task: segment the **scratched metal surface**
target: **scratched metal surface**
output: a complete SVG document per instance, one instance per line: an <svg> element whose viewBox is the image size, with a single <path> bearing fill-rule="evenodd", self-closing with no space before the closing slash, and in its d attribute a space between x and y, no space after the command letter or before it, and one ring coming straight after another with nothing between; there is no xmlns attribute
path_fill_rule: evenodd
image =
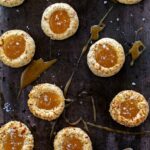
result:
<svg viewBox="0 0 150 150"><path fill-rule="evenodd" d="M113 3L109 2L104 6L104 0L60 0L27 0L24 4L15 8L8 8L0 7L0 26L1 34L5 31L12 29L22 29L30 33L35 40L36 44L36 53L34 58L36 59L41 57L47 60L54 58L60 58L57 64L47 71L35 82L24 90L19 100L16 99L19 88L19 80L21 73L24 68L16 69L9 68L1 63L0 66L1 100L0 104L3 109L0 109L0 121L1 125L11 120L18 120L24 122L31 130L35 139L35 150L49 150L52 145L52 141L49 140L49 136L51 129L52 123L35 118L29 111L27 104L28 94L33 85L45 82L54 83L64 89L65 84L74 68L75 64L83 46L89 35L90 26L98 23L99 19L103 16L106 11ZM130 129L120 126L112 120L108 112L110 100L120 91L127 89L134 89L144 94L148 101L150 101L150 66L149 68L150 61L149 57L150 53L149 48L150 50L150 19L150 0L145 0L141 3L133 6L127 6L119 4L116 5L106 21L107 26L105 30L101 33L100 37L110 37L114 38L123 44L126 52L127 52L131 44L134 40L134 31L143 25L144 29L139 35L139 38L145 43L147 50L140 58L133 68L129 67L130 57L127 57L126 62L123 68L116 76L109 78L99 78L93 75L88 68L85 55L82 59L78 71L73 79L73 81L69 90L68 97L77 101L67 109L67 116L72 122L82 116L87 121L93 122L92 110L90 96L93 96L95 100L97 112L97 124L99 124L128 131L133 131L150 130L150 117L140 126L136 128ZM40 24L41 17L43 12L46 7L55 2L66 2L72 5L78 13L80 21L80 26L78 31L75 36L63 41L52 41L47 37L44 34L41 29ZM150 137L145 137L124 135L120 135L96 129L90 127L89 135L92 141L94 150L121 150L124 148L131 147L135 150L150 150ZM62 118L59 118L55 131L57 132L64 127L68 126ZM83 128L82 122L77 126ZM133 81L137 84L135 86L131 85ZM115 19L117 18L121 19L118 21Z"/></svg>

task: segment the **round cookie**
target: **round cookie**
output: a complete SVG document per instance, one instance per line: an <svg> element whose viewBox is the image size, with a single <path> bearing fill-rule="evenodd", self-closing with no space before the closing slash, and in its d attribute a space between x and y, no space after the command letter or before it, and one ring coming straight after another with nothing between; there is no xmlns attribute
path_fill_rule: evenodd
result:
<svg viewBox="0 0 150 150"><path fill-rule="evenodd" d="M7 7L13 7L21 5L24 1L25 0L0 0L0 5Z"/></svg>
<svg viewBox="0 0 150 150"><path fill-rule="evenodd" d="M148 103L144 97L144 96L137 92L132 90L126 90L117 94L113 99L110 105L110 109L109 110L110 114L115 121L122 125L129 127L134 127L139 125L146 120L147 117L149 113L149 107Z"/></svg>
<svg viewBox="0 0 150 150"><path fill-rule="evenodd" d="M0 59L4 64L9 66L15 68L21 67L28 64L32 59L35 53L35 43L33 39L29 34L24 31L20 30L10 30L1 35L0 40Z"/></svg>
<svg viewBox="0 0 150 150"><path fill-rule="evenodd" d="M116 40L109 38L103 38L99 40L91 46L87 56L87 63L90 69L93 73L94 74L100 77L109 77L114 75L118 73L122 67L125 61L125 57L124 50L121 44L116 41Z"/></svg>
<svg viewBox="0 0 150 150"><path fill-rule="evenodd" d="M65 128L59 131L55 137L54 142L54 150L64 150L68 149L75 150L79 149L86 150L92 150L92 145L91 141L89 137L82 129L75 127L68 127L66 128Z"/></svg>
<svg viewBox="0 0 150 150"><path fill-rule="evenodd" d="M9 150L13 149L22 150L32 150L34 146L34 140L32 135L30 131L26 125L18 121L11 121L7 123L0 128L0 148L1 150L5 149Z"/></svg>
<svg viewBox="0 0 150 150"><path fill-rule="evenodd" d="M54 40L63 40L68 38L75 34L78 28L79 24L79 20L76 12L69 4L63 3L56 3L51 5L44 11L41 22L41 25L42 29L47 36Z"/></svg>
<svg viewBox="0 0 150 150"><path fill-rule="evenodd" d="M125 4L135 4L141 2L143 0L116 0L119 2Z"/></svg>
<svg viewBox="0 0 150 150"><path fill-rule="evenodd" d="M61 89L55 85L47 83L43 83L35 86L33 88L29 94L28 106L30 110L33 114L35 116L41 119L47 120L50 121L56 119L60 116L64 109L65 105L65 99L63 95L63 93Z"/></svg>

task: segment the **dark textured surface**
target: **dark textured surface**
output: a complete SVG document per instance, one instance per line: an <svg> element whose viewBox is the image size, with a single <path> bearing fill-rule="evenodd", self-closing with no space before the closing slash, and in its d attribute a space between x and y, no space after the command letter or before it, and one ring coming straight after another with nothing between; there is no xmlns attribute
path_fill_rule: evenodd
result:
<svg viewBox="0 0 150 150"><path fill-rule="evenodd" d="M103 16L106 11L113 3L109 2L105 6L103 0L65 0L62 2L66 2L72 5L78 13L80 21L80 26L78 31L75 36L63 41L52 41L47 37L43 33L40 26L40 22L42 14L45 8L51 4L56 2L60 2L60 0L27 0L24 4L15 8L8 8L0 7L0 27L1 33L14 28L22 29L30 33L35 40L37 48L36 49L35 59L42 57L46 60L54 58L60 58L57 64L47 71L33 84L24 90L19 100L16 99L19 88L19 80L21 73L24 68L16 69L12 69L0 63L1 91L3 96L1 102L2 108L7 101L10 105L9 108L11 108L8 113L5 108L2 114L0 111L1 125L11 120L20 120L29 126L35 138L35 150L49 150L53 143L49 139L52 123L35 118L29 111L27 105L28 93L34 84L46 82L54 83L64 89L65 84L74 68L75 64L83 46L89 35L90 26L98 23L99 19ZM95 100L97 112L97 124L105 125L114 128L125 130L130 130L119 125L112 120L108 112L110 100L120 91L127 89L133 89L142 93L149 101L150 93L150 66L149 68L150 61L149 57L150 53L150 36L149 38L150 30L150 1L146 0L143 2L133 6L129 6L117 4L109 16L106 21L107 26L105 30L101 33L101 37L110 37L114 38L123 44L126 53L130 47L130 45L134 40L134 31L143 25L144 29L139 35L139 38L145 43L147 50L140 58L133 68L129 67L130 57L127 57L126 62L123 68L116 76L109 78L99 78L93 75L89 70L86 61L86 56L83 57L80 64L79 69L74 78L67 96L77 101L67 109L67 116L72 122L82 116L87 121L93 121L90 96L93 96ZM93 150L121 150L127 147L131 147L135 150L150 150L150 137L131 136L125 135L119 135L95 129L96 128L90 128L90 132L88 133L93 143ZM149 116L145 123L136 128L130 129L132 131L150 130L150 118ZM61 117L56 126L56 132L58 131L67 125ZM116 22L116 18L120 18L120 22ZM136 86L132 86L132 82L136 82ZM83 128L82 122L78 126Z"/></svg>

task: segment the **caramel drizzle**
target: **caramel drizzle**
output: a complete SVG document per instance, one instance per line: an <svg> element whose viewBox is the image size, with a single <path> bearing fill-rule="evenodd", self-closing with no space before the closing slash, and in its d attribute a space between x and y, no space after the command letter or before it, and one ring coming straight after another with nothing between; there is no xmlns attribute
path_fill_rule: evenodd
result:
<svg viewBox="0 0 150 150"><path fill-rule="evenodd" d="M92 106L93 110L93 116L94 122L96 122L97 116L95 104L94 99L91 95Z"/></svg>
<svg viewBox="0 0 150 150"><path fill-rule="evenodd" d="M126 55L127 57L130 53L132 59L130 63L130 66L133 66L135 62L141 55L145 50L146 48L142 41L138 40L137 39L138 35L143 29L143 27L140 27L139 29L135 31L135 40L132 46L129 50L129 51Z"/></svg>
<svg viewBox="0 0 150 150"><path fill-rule="evenodd" d="M148 134L149 136L150 132L150 131L133 132L127 131L126 131L115 129L108 127L100 125L95 124L90 122L87 122L87 125L97 128L103 130L110 132L111 132L119 134L130 135L144 135Z"/></svg>
<svg viewBox="0 0 150 150"><path fill-rule="evenodd" d="M132 46L131 49L130 49L128 54L130 54L132 59L132 61L130 63L131 66L133 66L135 62L145 50L146 48L144 44L143 45L142 41L135 41Z"/></svg>
<svg viewBox="0 0 150 150"><path fill-rule="evenodd" d="M18 96L20 95L22 90L29 85L39 77L40 75L54 64L57 62L57 59L55 59L45 62L44 61L41 57L40 59L32 61L31 64L28 65L26 69L22 72L21 76L20 85L20 91L18 95Z"/></svg>
<svg viewBox="0 0 150 150"><path fill-rule="evenodd" d="M76 126L78 124L82 121L82 117L79 117L76 121L72 122L70 122L68 118L66 116L66 111L64 109L63 117L66 123L67 123L72 126Z"/></svg>
<svg viewBox="0 0 150 150"><path fill-rule="evenodd" d="M83 48L76 64L75 68L72 73L67 82L64 89L64 94L66 97L69 88L71 84L71 83L76 71L77 71L80 61L83 55L84 55L88 48L90 43L91 43L92 39L92 34L89 39L87 41ZM103 30L104 28L104 24L103 23L104 21L112 10L113 9L113 5L106 13L103 17L99 22L98 26L102 28ZM99 34L100 30L100 28L98 33L97 31L97 34ZM103 29L102 27L103 25Z"/></svg>

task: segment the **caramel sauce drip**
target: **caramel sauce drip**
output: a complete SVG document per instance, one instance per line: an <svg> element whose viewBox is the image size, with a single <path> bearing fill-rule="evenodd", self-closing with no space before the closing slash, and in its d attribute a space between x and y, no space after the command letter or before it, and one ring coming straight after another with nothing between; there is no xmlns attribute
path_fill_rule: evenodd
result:
<svg viewBox="0 0 150 150"><path fill-rule="evenodd" d="M23 36L19 35L12 35L8 37L3 41L3 49L6 56L11 59L15 59L19 57L21 55L22 55L25 50L25 46L26 42Z"/></svg>
<svg viewBox="0 0 150 150"><path fill-rule="evenodd" d="M124 100L126 101L122 102L120 107L121 109L121 114L120 115L128 119L134 119L132 118L136 117L137 113L138 115L139 110L137 106L137 101L133 100Z"/></svg>
<svg viewBox="0 0 150 150"><path fill-rule="evenodd" d="M37 107L41 109L45 109L48 110L52 109L56 107L60 104L60 96L57 94L53 92L46 92L41 95L40 96L40 97L37 103Z"/></svg>
<svg viewBox="0 0 150 150"><path fill-rule="evenodd" d="M53 13L50 17L49 22L49 24L51 29L54 33L59 34L63 33L69 28L70 24L70 19L68 13L64 10L58 10L54 12Z"/></svg>
<svg viewBox="0 0 150 150"><path fill-rule="evenodd" d="M63 143L63 150L83 150L83 143L81 142L82 141L75 137L65 137L65 139Z"/></svg>
<svg viewBox="0 0 150 150"><path fill-rule="evenodd" d="M113 67L117 62L117 56L116 52L112 46L107 44L99 44L98 46L98 50L95 51L96 61L102 66L108 68Z"/></svg>
<svg viewBox="0 0 150 150"><path fill-rule="evenodd" d="M105 28L105 24L102 23L101 25L95 25L91 26L91 32L90 30L91 35L91 39L94 40L98 40L99 38L99 32L100 32Z"/></svg>
<svg viewBox="0 0 150 150"><path fill-rule="evenodd" d="M4 142L4 150L22 150L22 148L24 144L25 137L24 137L23 133L19 133L18 130L17 130L13 128L11 129L10 130L10 134L9 132L6 136L6 140Z"/></svg>
<svg viewBox="0 0 150 150"><path fill-rule="evenodd" d="M129 54L131 54L132 60L130 64L132 66L133 66L136 59L138 59L140 56L142 54L145 48L144 44L141 41L135 41L133 44L132 48L129 50ZM140 48L142 48L140 49ZM141 50L142 49L142 50Z"/></svg>
<svg viewBox="0 0 150 150"><path fill-rule="evenodd" d="M57 60L55 59L45 62L44 63L43 59L40 58L40 59L32 61L30 65L22 72L21 78L21 82L20 89L22 89L29 85L38 78L41 74L55 63L56 63Z"/></svg>

